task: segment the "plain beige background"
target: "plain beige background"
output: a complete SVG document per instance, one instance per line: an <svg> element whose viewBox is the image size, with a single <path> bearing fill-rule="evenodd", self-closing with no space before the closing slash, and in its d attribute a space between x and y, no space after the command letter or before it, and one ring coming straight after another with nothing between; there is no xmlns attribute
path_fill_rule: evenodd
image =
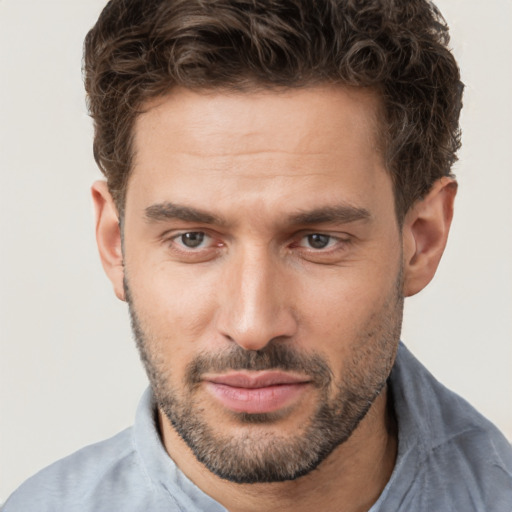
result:
<svg viewBox="0 0 512 512"><path fill-rule="evenodd" d="M82 39L106 2L99 0L0 0L0 503L27 477L51 462L87 444L110 436L132 423L135 407L146 383L130 333L125 305L115 299L96 255L89 187L98 174L91 153L92 126L86 114L80 68ZM462 121L464 146L455 169L461 183L451 239L436 279L424 293L407 301L403 340L439 379L473 403L512 439L512 153L512 29L512 0L438 0L438 4L452 28L452 43L467 87Z"/></svg>

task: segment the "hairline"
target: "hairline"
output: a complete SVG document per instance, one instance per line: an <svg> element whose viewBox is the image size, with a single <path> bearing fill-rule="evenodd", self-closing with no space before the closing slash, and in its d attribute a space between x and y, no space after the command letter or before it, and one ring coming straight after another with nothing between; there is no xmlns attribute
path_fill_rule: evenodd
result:
<svg viewBox="0 0 512 512"><path fill-rule="evenodd" d="M175 84L162 93L148 98L140 104L137 110L137 114L133 117L126 151L129 155L129 160L126 165L122 189L116 204L120 220L124 215L127 194L130 178L133 172L136 157L135 142L135 130L139 117L159 105L177 89L181 89L199 94L226 94L239 95L263 93L285 93L292 90L301 89L319 89L325 87L334 87L357 91L366 91L376 99L376 108L370 124L373 141L373 148L381 154L384 170L392 180L392 186L395 214L399 227L403 225L403 220L408 210L401 212L399 207L394 174L389 167L387 153L389 144L386 134L386 126L383 95L378 85L372 86L358 86L340 81L312 79L306 81L294 83L287 85L277 84L254 80L243 80L243 87L238 84L224 84L205 86L187 86L180 84Z"/></svg>

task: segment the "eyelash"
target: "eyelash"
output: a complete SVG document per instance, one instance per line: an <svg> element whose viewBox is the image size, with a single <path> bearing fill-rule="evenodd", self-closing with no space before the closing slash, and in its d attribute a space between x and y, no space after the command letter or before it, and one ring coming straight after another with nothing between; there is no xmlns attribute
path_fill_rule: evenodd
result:
<svg viewBox="0 0 512 512"><path fill-rule="evenodd" d="M326 258L347 250L348 246L353 242L352 238L348 235L339 236L321 232L306 232L294 237L293 242L287 246L292 249L300 248L307 257ZM190 230L177 233L165 239L170 250L176 254L186 257L192 262L196 260L206 261L214 257L215 255L225 244L221 241L212 245L212 241L207 247L190 248L186 248L179 240L186 235L201 235L205 239L210 238L214 243L216 237L203 230ZM315 236L324 237L328 238L326 248L316 248L302 246L301 244L310 237ZM202 239L200 243L204 243Z"/></svg>
<svg viewBox="0 0 512 512"><path fill-rule="evenodd" d="M327 238L326 247L331 246L334 241L335 244L341 242L345 242L346 240L340 238L333 235L322 233L311 233L302 236L299 241L298 246L303 241L315 237L322 238ZM306 249L308 249L314 252L321 252L319 251L328 252L323 250L325 247L318 247L314 248L310 247ZM311 244L312 240L307 241Z"/></svg>
<svg viewBox="0 0 512 512"><path fill-rule="evenodd" d="M174 243L179 239L187 235L200 235L204 238L214 238L204 231L198 231L200 230L196 231L190 231L182 232L173 236L170 238L170 242ZM185 252L198 252L193 250L193 248L189 248L188 247L189 251L185 250Z"/></svg>

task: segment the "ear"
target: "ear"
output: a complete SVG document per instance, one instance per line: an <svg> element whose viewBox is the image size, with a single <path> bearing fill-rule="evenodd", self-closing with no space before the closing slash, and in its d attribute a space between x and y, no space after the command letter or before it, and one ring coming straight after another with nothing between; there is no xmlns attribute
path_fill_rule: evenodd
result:
<svg viewBox="0 0 512 512"><path fill-rule="evenodd" d="M445 248L453 215L453 207L457 189L457 184L455 179L444 177L435 182L428 195L412 206L405 216L402 232L403 236L404 256L404 297L411 296L422 290L433 278Z"/></svg>
<svg viewBox="0 0 512 512"><path fill-rule="evenodd" d="M121 240L121 234L117 209L105 181L98 181L93 184L91 189L95 212L96 222L96 240L102 264L105 271L113 286L116 296L121 300L125 301L124 285L123 287L124 273L123 258Z"/></svg>

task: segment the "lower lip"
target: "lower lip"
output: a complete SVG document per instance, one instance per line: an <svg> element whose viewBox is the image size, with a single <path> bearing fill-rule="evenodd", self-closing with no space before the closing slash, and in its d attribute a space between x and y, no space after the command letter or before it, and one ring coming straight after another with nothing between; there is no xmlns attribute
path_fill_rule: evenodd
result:
<svg viewBox="0 0 512 512"><path fill-rule="evenodd" d="M309 383L300 383L276 385L259 388L240 388L212 382L206 382L206 388L223 406L235 412L243 412L253 414L275 412L289 405L301 394L307 389Z"/></svg>

